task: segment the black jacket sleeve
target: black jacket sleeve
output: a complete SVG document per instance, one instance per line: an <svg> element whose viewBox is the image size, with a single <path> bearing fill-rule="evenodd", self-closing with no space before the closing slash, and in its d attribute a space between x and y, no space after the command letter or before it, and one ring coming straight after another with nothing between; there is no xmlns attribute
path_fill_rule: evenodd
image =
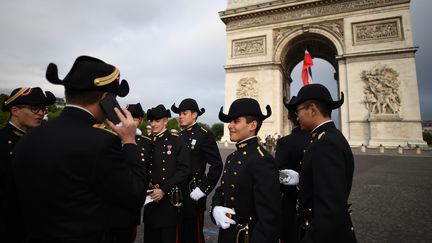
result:
<svg viewBox="0 0 432 243"><path fill-rule="evenodd" d="M207 195L213 190L217 183L221 175L223 166L221 157L214 137L211 133L207 133L203 142L201 149L204 157L206 161L210 166L206 177L202 180L198 186L203 192Z"/></svg>

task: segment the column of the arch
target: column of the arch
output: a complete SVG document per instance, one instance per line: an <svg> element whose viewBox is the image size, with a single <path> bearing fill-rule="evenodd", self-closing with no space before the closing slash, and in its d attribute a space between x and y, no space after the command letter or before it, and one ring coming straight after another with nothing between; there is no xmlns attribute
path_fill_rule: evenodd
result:
<svg viewBox="0 0 432 243"><path fill-rule="evenodd" d="M344 103L340 109L341 129L342 132L348 141L350 140L350 130L349 121L350 117L349 90L349 84L350 86L347 76L347 68L346 61L342 59L338 61L339 85L338 84L339 90L339 92L343 92L344 94L344 99L345 99Z"/></svg>

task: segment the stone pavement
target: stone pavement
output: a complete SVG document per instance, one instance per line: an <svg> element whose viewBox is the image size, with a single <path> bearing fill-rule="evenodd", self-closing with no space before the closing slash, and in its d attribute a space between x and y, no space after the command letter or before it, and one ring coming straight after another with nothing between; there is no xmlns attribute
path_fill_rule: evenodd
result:
<svg viewBox="0 0 432 243"><path fill-rule="evenodd" d="M384 154L379 153L377 149L367 149L366 153L362 153L359 148L352 148L355 155L355 175L350 200L352 204L353 213L352 217L358 241L368 243L379 243L432 242L432 151L422 151L421 155L417 155L414 150L404 150L404 154L399 154L396 149L391 150L386 149ZM209 219L208 213L206 213L204 233L207 243L217 242L217 228ZM221 154L223 159L234 150L231 148L220 147ZM138 237L136 242L142 242L142 226L140 224Z"/></svg>

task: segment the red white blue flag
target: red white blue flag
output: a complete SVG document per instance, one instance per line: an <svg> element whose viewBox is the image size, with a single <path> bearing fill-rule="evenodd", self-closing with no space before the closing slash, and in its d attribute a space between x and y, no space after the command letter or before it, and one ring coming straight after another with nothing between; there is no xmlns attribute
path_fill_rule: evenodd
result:
<svg viewBox="0 0 432 243"><path fill-rule="evenodd" d="M304 86L309 84L312 83L312 75L311 68L313 65L312 57L311 57L310 53L309 53L306 48L305 52L303 65L302 70L302 78L303 84Z"/></svg>

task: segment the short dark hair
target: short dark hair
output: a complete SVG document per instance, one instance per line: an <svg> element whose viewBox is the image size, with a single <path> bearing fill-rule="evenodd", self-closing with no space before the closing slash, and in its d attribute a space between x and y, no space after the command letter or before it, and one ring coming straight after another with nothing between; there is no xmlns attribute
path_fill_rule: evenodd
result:
<svg viewBox="0 0 432 243"><path fill-rule="evenodd" d="M67 88L65 88L65 98L67 103L72 104L80 105L84 106L93 104L99 101L101 98L104 92L102 91L84 91Z"/></svg>
<svg viewBox="0 0 432 243"><path fill-rule="evenodd" d="M294 110L288 110L288 118L295 126L299 126L300 125L298 120L297 119L296 111Z"/></svg>
<svg viewBox="0 0 432 243"><path fill-rule="evenodd" d="M331 114L332 110L327 103L317 100L308 100L304 102L304 106L307 107L311 105L313 103L324 117L326 117L331 118Z"/></svg>
<svg viewBox="0 0 432 243"><path fill-rule="evenodd" d="M257 127L255 131L255 135L257 135L259 130L260 130L263 121L257 117L248 115L249 116L245 116L246 121L248 124L254 121L258 122L257 123Z"/></svg>

